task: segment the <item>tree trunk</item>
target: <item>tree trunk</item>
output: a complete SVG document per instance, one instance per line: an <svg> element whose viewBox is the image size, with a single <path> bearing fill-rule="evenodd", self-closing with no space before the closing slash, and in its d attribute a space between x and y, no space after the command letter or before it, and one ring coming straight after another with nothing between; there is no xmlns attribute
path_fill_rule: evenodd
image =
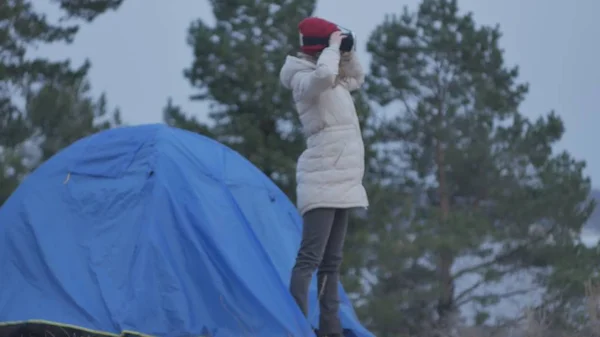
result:
<svg viewBox="0 0 600 337"><path fill-rule="evenodd" d="M440 286L440 297L438 301L437 309L441 325L446 326L450 323L449 319L454 309L454 282L450 271L454 261L453 253L449 247L443 247L439 252L438 271ZM441 226L447 226L450 210L450 197L447 185L448 185L445 168L445 156L442 137L438 137L435 149L435 159L437 168L438 182L438 191L440 203L441 219ZM443 100L438 111L439 124L438 122L439 132L444 126L443 120L444 116Z"/></svg>

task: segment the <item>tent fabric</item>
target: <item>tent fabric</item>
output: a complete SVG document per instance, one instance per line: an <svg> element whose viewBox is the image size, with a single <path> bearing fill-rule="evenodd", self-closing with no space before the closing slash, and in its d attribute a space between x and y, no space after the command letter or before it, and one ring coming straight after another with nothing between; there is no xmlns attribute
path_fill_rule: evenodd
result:
<svg viewBox="0 0 600 337"><path fill-rule="evenodd" d="M80 140L51 158L28 177L0 209L0 327L32 321L79 328L118 336L126 332L156 336L204 336L227 337L254 336L313 336L311 325L316 326L318 319L315 278L311 287L310 324L303 316L288 291L288 282L301 236L301 219L294 206L270 179L239 154L217 142L196 134L159 124L119 128L105 131ZM372 336L359 322L341 285L342 301L340 315L348 336L365 337Z"/></svg>

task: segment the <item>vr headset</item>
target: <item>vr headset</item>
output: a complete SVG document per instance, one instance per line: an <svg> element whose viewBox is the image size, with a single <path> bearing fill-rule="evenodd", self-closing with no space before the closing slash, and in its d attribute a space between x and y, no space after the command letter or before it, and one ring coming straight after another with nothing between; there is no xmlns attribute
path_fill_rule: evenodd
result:
<svg viewBox="0 0 600 337"><path fill-rule="evenodd" d="M354 32L338 25L338 29L342 32L343 37L340 47L340 52L348 52L356 50L356 36ZM300 46L322 45L329 46L329 37L318 37L304 36L300 34Z"/></svg>

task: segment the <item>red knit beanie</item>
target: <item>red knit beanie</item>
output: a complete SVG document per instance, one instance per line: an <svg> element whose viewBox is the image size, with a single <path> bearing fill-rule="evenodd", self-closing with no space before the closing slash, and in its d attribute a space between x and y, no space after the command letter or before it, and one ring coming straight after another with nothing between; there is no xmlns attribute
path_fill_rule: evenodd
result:
<svg viewBox="0 0 600 337"><path fill-rule="evenodd" d="M308 37L312 37L327 38L333 33L340 30L337 25L333 23L323 19L316 17L308 17L301 21L298 26L299 31L302 36ZM314 55L324 50L328 45L311 45L309 46L301 46L301 50L305 53L310 55Z"/></svg>

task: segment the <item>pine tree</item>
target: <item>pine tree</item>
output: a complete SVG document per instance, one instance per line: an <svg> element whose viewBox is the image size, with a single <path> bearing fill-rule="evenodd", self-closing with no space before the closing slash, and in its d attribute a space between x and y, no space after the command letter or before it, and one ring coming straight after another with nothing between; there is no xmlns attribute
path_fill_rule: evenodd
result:
<svg viewBox="0 0 600 337"><path fill-rule="evenodd" d="M1 135L0 144L13 143L19 138L14 133L22 134L22 118L19 114L20 109L13 100L14 92L20 92L25 89L27 85L42 85L47 81L62 81L73 82L82 78L89 66L89 62L74 70L68 61L52 61L41 58L33 59L26 58L26 51L41 44L62 43L72 43L79 26L75 23L69 24L60 23L56 24L49 22L45 15L35 11L31 1L21 0L11 0L0 3L0 23L2 23L0 30L0 45L2 52L2 57L0 61L0 118L2 130L12 130ZM106 11L118 8L123 0L56 0L65 15L65 19L75 20L80 19L90 21Z"/></svg>
<svg viewBox="0 0 600 337"><path fill-rule="evenodd" d="M103 93L99 98L94 98L90 92L91 88L87 80L83 79L72 85L63 85L55 83L48 83L38 89L33 90L27 94L24 112L20 115L28 131L27 137L21 142L10 147L5 147L2 158L6 164L6 179L0 179L0 205L4 202L25 175L48 159L59 151L80 139L96 132L121 125L120 111L116 109L109 112L107 100Z"/></svg>
<svg viewBox="0 0 600 337"><path fill-rule="evenodd" d="M477 308L476 323L482 324L488 319L490 306L507 297L527 293L527 286L514 290L481 292L482 286L501 281L518 272L530 272L537 286L548 286L566 262L576 259L576 237L594 205L587 201L591 183L583 174L585 163L574 159L566 152L558 153L552 150L565 131L561 120L554 112L531 122L518 111L529 87L518 82L518 67L506 67L499 43L501 36L499 27L477 26L471 13L460 14L456 0L423 0L415 13L405 9L401 15L389 16L373 33L368 43L372 61L369 89L370 98L382 105L396 104L402 111L387 125L384 136L396 160L388 169L400 191L412 196L413 204L387 226L380 228L375 249L379 263L370 271L378 278L371 291L371 300L368 306L369 319L379 337L396 336L401 333L425 335L424 330L443 329L452 324L461 306L472 305ZM472 275L479 277L475 284L461 285L463 279ZM467 266L457 266L457 260L471 260ZM591 275L588 268L578 279ZM562 259L552 259L560 252Z"/></svg>
<svg viewBox="0 0 600 337"><path fill-rule="evenodd" d="M38 163L45 161L62 149L82 138L100 131L121 125L120 111L116 109L109 113L108 103L105 94L101 94L97 99L91 96L91 87L88 81L84 79L74 85L62 86L52 83L47 84L29 95L26 105L26 118L29 128L33 131L33 136L30 140L39 144L40 156Z"/></svg>
<svg viewBox="0 0 600 337"><path fill-rule="evenodd" d="M42 58L28 58L26 54L29 50L43 44L64 43L72 43L78 29L78 20L91 21L104 12L118 8L123 0L58 0L54 1L62 10L64 17L59 23L51 23L43 13L36 12L32 1L22 0L0 1L0 145L0 205L18 184L23 175L27 173L29 166L23 163L23 150L24 142L32 137L34 132L31 122L27 120L27 116L23 103L27 94L50 83L71 86L75 85L83 79L89 67L88 61L78 67L73 67L68 60L62 61L53 61Z"/></svg>
<svg viewBox="0 0 600 337"><path fill-rule="evenodd" d="M311 15L315 6L315 0L261 1L222 1L210 0L216 22L212 27L201 20L192 23L188 35L188 42L193 49L194 61L190 68L185 70L185 76L198 92L192 99L209 101L212 105L210 116L210 132L215 139L229 146L243 155L277 183L288 196L295 198L295 170L296 160L304 146L291 96L280 84L278 74L287 54L297 51L298 40L297 23L303 18ZM194 122L179 119L178 124L193 130L207 130Z"/></svg>

